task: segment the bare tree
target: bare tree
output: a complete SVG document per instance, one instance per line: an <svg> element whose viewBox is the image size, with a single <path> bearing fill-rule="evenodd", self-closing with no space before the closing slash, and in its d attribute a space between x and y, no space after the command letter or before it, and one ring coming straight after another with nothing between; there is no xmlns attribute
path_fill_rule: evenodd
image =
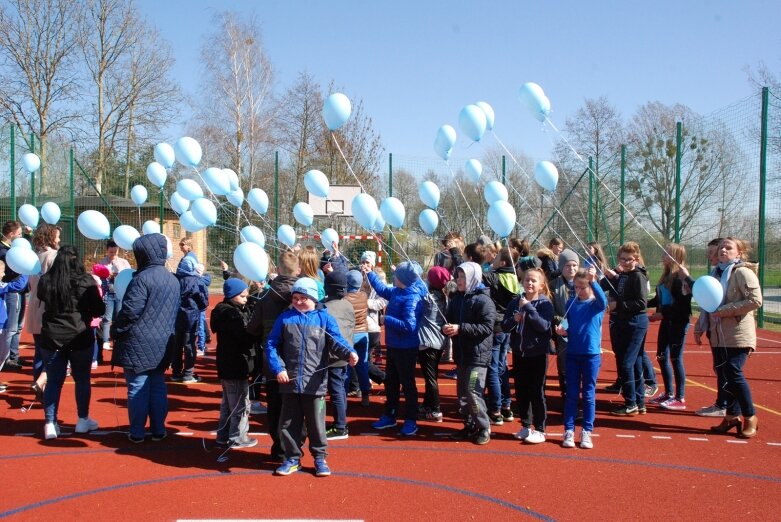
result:
<svg viewBox="0 0 781 522"><path fill-rule="evenodd" d="M83 4L76 0L9 0L0 5L0 105L4 117L20 127L28 128L37 133L41 141L40 146L36 150L42 161L38 191L42 192L45 184L46 146L47 137L65 127L78 116L69 105L75 96L78 76L76 61L78 57L78 30Z"/></svg>

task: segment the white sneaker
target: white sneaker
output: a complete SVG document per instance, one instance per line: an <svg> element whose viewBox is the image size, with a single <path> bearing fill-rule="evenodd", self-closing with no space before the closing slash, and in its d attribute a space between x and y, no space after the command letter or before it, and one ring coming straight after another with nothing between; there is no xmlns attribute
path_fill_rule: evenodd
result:
<svg viewBox="0 0 781 522"><path fill-rule="evenodd" d="M537 431L532 429L529 434L523 441L530 444L537 444L545 442L545 436L544 432Z"/></svg>
<svg viewBox="0 0 781 522"><path fill-rule="evenodd" d="M704 407L697 410L695 414L699 416L710 417L726 417L726 409L720 407L714 404L714 405Z"/></svg>
<svg viewBox="0 0 781 522"><path fill-rule="evenodd" d="M46 422L44 428L44 434L46 440L56 439L60 433L59 427L56 423L52 422Z"/></svg>
<svg viewBox="0 0 781 522"><path fill-rule="evenodd" d="M93 361L92 361L91 365L91 369L94 370L96 370L98 368L98 364L97 360Z"/></svg>
<svg viewBox="0 0 781 522"><path fill-rule="evenodd" d="M87 433L98 429L98 423L94 419L88 418L79 418L76 424L74 432L78 433Z"/></svg>
<svg viewBox="0 0 781 522"><path fill-rule="evenodd" d="M523 427L522 429L513 435L515 438L523 441L524 440L530 435L531 431L528 427Z"/></svg>
<svg viewBox="0 0 781 522"><path fill-rule="evenodd" d="M109 342L104 342L102 346L102 349L107 351L111 351L112 349L112 348Z"/></svg>
<svg viewBox="0 0 781 522"><path fill-rule="evenodd" d="M564 434L564 439L562 443L562 447L567 448L575 448L574 431L572 430L566 430Z"/></svg>
<svg viewBox="0 0 781 522"><path fill-rule="evenodd" d="M580 448L585 449L592 449L593 445L591 437L591 432L586 430L582 430L581 433Z"/></svg>

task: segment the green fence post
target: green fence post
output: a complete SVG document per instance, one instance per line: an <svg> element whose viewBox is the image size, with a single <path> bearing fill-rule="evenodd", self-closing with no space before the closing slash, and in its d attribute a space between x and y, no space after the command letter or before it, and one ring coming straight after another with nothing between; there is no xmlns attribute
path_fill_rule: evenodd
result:
<svg viewBox="0 0 781 522"><path fill-rule="evenodd" d="M682 122L676 122L676 141L675 174L675 222L674 239L675 243L680 243L680 199L681 177L682 145Z"/></svg>
<svg viewBox="0 0 781 522"><path fill-rule="evenodd" d="M75 244L75 230L76 226L75 205L75 179L74 152L72 146L69 150L69 200L71 220L70 232L69 237L71 246Z"/></svg>
<svg viewBox="0 0 781 522"><path fill-rule="evenodd" d="M625 187L626 165L626 147L623 143L621 146L621 153L620 192L620 221L619 244L623 245L624 241L625 211Z"/></svg>
<svg viewBox="0 0 781 522"><path fill-rule="evenodd" d="M30 175L31 199L31 203L34 207L36 205L35 182L36 173L32 172ZM35 134L31 132L30 135L30 152L33 153L35 152ZM41 168L43 167L41 164Z"/></svg>
<svg viewBox="0 0 781 522"><path fill-rule="evenodd" d="M758 260L759 264L758 275L761 289L765 287L765 266L766 258L765 240L766 198L765 194L766 190L767 165L768 119L769 89L763 86L762 91L761 122L760 147L760 161L759 168L760 172L759 199L759 218L758 241ZM759 327L764 327L764 306L759 308L758 317L758 323Z"/></svg>
<svg viewBox="0 0 781 522"><path fill-rule="evenodd" d="M10 188L11 220L16 220L16 207L15 184L15 125L11 125L10 130L10 182L11 186Z"/></svg>
<svg viewBox="0 0 781 522"><path fill-rule="evenodd" d="M502 154L502 184L506 186L506 156Z"/></svg>
<svg viewBox="0 0 781 522"><path fill-rule="evenodd" d="M589 160L589 183L588 187L589 191L588 198L588 241L590 242L594 241L593 232L593 190L594 180L593 163L593 159L590 155Z"/></svg>

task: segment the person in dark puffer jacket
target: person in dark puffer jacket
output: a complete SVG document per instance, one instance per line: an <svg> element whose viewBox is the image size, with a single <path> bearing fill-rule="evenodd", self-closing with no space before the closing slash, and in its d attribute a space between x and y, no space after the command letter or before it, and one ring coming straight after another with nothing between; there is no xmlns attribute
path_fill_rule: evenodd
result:
<svg viewBox="0 0 781 522"><path fill-rule="evenodd" d="M490 291L482 283L482 267L473 261L460 264L456 271L457 291L450 300L446 315L448 323L443 326L443 333L453 339L453 350L457 368L457 386L460 412L464 420L464 428L450 436L456 440L472 439L476 444L487 444L490 439L490 423L484 398L485 382L487 369L491 356L496 308L490 297Z"/></svg>
<svg viewBox="0 0 781 522"><path fill-rule="evenodd" d="M123 367L128 389L128 412L130 424L129 439L133 442L143 442L146 422L148 417L153 440L161 440L166 437L165 420L168 412L167 395L164 373L170 362L170 354L173 349L175 320L180 303L180 288L176 277L166 269L167 247L166 238L161 234L146 234L133 241L133 252L139 267L127 287L122 303L122 307L111 328L111 335L116 340L111 364Z"/></svg>

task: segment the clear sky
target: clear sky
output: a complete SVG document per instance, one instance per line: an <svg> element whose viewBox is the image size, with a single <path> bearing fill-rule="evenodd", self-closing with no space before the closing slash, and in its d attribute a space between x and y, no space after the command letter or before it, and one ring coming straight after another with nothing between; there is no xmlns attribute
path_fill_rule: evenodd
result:
<svg viewBox="0 0 781 522"><path fill-rule="evenodd" d="M199 52L204 36L210 32L213 13L227 9L256 14L262 25L264 45L276 71L278 93L290 86L298 73L307 70L324 86L332 79L352 100L363 99L367 115L371 116L387 150L395 154L436 159L432 146L438 127L446 122L457 128L457 116L463 105L481 100L492 104L496 114L496 132L508 146L521 149L535 160L548 159L550 139L520 105L516 92L527 80L541 84L552 104L551 119L560 129L586 99L606 96L627 119L645 102L682 103L703 115L753 94L745 69L764 62L781 77L781 3L777 0L749 0L565 1L382 1L138 0L138 7L172 45L177 62L174 72L186 93L196 93ZM460 136L453 156L465 157L468 139Z"/></svg>

